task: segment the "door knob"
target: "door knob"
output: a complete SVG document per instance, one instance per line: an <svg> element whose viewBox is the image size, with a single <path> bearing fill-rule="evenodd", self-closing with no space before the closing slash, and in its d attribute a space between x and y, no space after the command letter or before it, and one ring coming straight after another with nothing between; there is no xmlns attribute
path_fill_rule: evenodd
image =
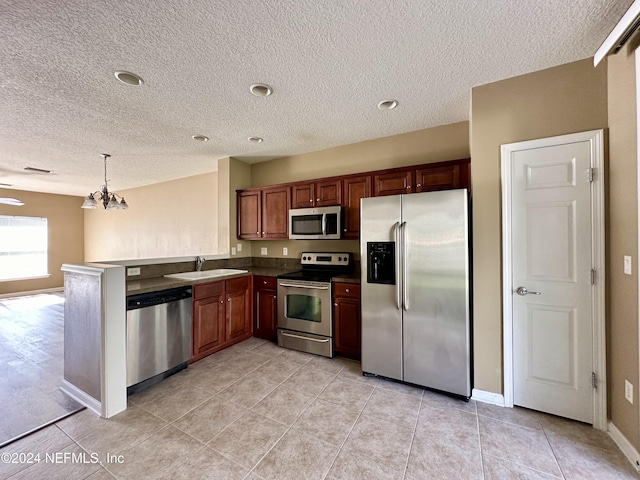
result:
<svg viewBox="0 0 640 480"><path fill-rule="evenodd" d="M532 295L541 295L541 292L539 292L527 291L529 290L525 287L521 286L516 289L516 293L521 296Z"/></svg>

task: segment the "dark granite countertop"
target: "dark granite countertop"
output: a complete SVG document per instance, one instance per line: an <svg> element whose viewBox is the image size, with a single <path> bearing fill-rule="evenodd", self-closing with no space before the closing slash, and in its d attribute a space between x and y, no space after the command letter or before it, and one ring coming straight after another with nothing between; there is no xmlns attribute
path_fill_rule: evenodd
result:
<svg viewBox="0 0 640 480"><path fill-rule="evenodd" d="M225 280L250 274L262 276L275 277L282 274L295 271L295 268L287 267L246 266L236 267L248 271L248 273L227 276L219 278L209 278L197 280L182 280L174 278L158 277L135 280L130 280L126 282L126 296L134 295L199 284ZM360 272L352 274L340 275L332 278L332 282L360 283Z"/></svg>

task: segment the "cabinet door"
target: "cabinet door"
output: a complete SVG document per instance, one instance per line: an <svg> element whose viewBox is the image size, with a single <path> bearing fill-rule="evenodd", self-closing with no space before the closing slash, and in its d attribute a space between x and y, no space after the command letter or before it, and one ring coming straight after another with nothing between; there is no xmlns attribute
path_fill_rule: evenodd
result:
<svg viewBox="0 0 640 480"><path fill-rule="evenodd" d="M214 349L222 345L225 341L225 314L224 295L220 294L199 300L193 301L193 355L194 357Z"/></svg>
<svg viewBox="0 0 640 480"><path fill-rule="evenodd" d="M310 208L314 206L315 192L314 185L312 182L307 184L300 184L291 186L292 198L292 208Z"/></svg>
<svg viewBox="0 0 640 480"><path fill-rule="evenodd" d="M459 188L461 187L461 165L450 165L431 168L423 168L415 171L416 179L416 191L421 192Z"/></svg>
<svg viewBox="0 0 640 480"><path fill-rule="evenodd" d="M255 301L254 308L254 336L270 340L275 341L277 337L277 307L276 290L256 290L254 296Z"/></svg>
<svg viewBox="0 0 640 480"><path fill-rule="evenodd" d="M353 358L360 358L361 350L361 324L360 301L356 299L346 298L336 298L334 301L334 350L342 355Z"/></svg>
<svg viewBox="0 0 640 480"><path fill-rule="evenodd" d="M348 239L358 239L360 231L360 199L372 196L371 195L372 176L368 175L363 176L347 178L343 180L343 205L344 215L343 238Z"/></svg>
<svg viewBox="0 0 640 480"><path fill-rule="evenodd" d="M226 334L225 336L227 341L241 337L251 332L251 327L249 315L250 314L249 297L249 290L226 293Z"/></svg>
<svg viewBox="0 0 640 480"><path fill-rule="evenodd" d="M342 193L341 182L340 180L329 180L331 181L317 182L315 186L315 206L319 207L322 206L336 206L341 204Z"/></svg>
<svg viewBox="0 0 640 480"><path fill-rule="evenodd" d="M291 204L290 199L290 187L287 186L283 187L276 187L264 189L262 193L262 239L284 239L288 238L288 212Z"/></svg>
<svg viewBox="0 0 640 480"><path fill-rule="evenodd" d="M412 179L413 175L411 170L402 170L400 171L393 171L374 175L374 196L394 195L397 194L412 193L413 191L412 187L413 183Z"/></svg>
<svg viewBox="0 0 640 480"><path fill-rule="evenodd" d="M240 191L237 195L237 239L257 239L261 237L261 190L252 190L250 191Z"/></svg>

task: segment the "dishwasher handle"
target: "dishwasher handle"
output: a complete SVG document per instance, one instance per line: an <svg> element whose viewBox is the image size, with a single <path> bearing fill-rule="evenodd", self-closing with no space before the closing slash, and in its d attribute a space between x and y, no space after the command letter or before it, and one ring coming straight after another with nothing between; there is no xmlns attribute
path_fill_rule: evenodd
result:
<svg viewBox="0 0 640 480"><path fill-rule="evenodd" d="M167 303L178 301L192 297L192 288L190 287L182 287L135 295L129 296L127 297L126 308L127 311L154 306Z"/></svg>

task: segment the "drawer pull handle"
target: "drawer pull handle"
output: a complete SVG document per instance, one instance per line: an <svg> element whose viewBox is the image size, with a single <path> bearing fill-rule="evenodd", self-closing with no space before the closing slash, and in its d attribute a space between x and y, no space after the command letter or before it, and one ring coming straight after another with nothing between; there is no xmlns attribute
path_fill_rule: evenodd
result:
<svg viewBox="0 0 640 480"><path fill-rule="evenodd" d="M325 343L329 342L329 339L325 339L321 340L303 336L295 335L283 332L279 332L284 336L306 340L307 340L319 343Z"/></svg>

